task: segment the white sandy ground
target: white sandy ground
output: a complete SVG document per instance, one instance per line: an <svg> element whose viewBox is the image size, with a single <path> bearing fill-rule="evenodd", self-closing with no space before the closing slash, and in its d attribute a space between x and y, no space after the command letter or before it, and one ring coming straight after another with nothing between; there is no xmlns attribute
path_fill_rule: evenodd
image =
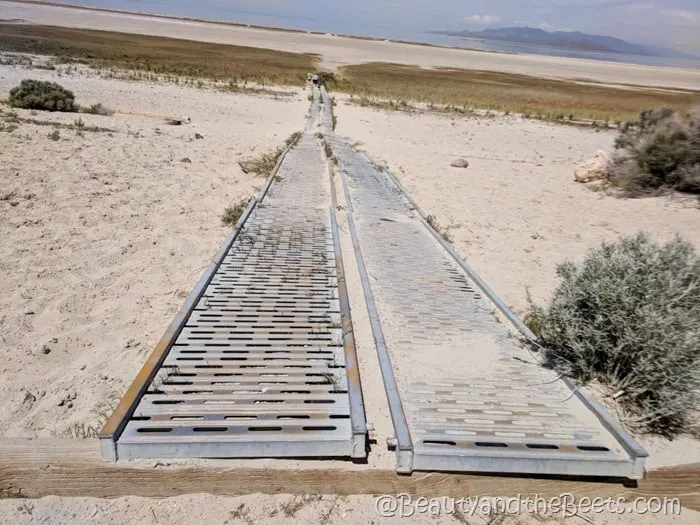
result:
<svg viewBox="0 0 700 525"><path fill-rule="evenodd" d="M83 76L58 76L52 72L0 66L0 93L6 92L23 78L54 79L74 91L81 105L100 102L117 110L191 117L191 123L169 127L162 118L119 114L109 117L17 112L21 118L70 123L80 117L86 124L115 129L112 134L61 129L58 142L47 137L51 127L23 123L11 133L0 132L0 198L0 248L0 436L52 436L78 422L91 423L96 406L125 390L229 230L218 220L224 207L252 194L262 180L242 173L236 163L253 152L269 150L302 126L308 103L303 92L289 100L242 96L168 85L137 83ZM552 264L564 254L580 255L604 235L631 230L641 222L667 235L675 227L698 242L698 211L661 199L631 202L599 197L571 180L574 163L612 140L610 135L532 121L454 119L442 116L408 116L346 106L342 102L336 107L339 132L365 142L364 149L395 171L421 205L444 221L465 224L453 231L458 249L510 304L523 305L524 284L529 283L536 298L552 293ZM304 498L282 495L227 497L197 494L163 499L128 497L109 500L49 497L38 500L0 500L0 523L94 524L285 523L399 523L399 518L379 518L372 496ZM375 423L379 446L390 431L380 382L353 260L345 259L369 420ZM562 519L460 517L443 513L443 517L413 516L408 523L562 523ZM649 466L700 461L691 441L683 447L658 441ZM684 510L680 517L587 515L595 523L697 523L700 514ZM465 155L473 165L463 172L446 167L456 155ZM465 250L465 242L475 243L479 250ZM381 461L390 461L392 455L381 453ZM606 219L610 226L590 226ZM563 522L584 523L578 517ZM545 238L531 239L535 231ZM340 216L340 231L347 229Z"/></svg>
<svg viewBox="0 0 700 525"><path fill-rule="evenodd" d="M291 101L231 95L172 86L159 86L89 78L62 78L61 84L75 92L80 104L104 103L112 108L191 117L191 124L168 126L163 118L117 115L111 117L18 111L20 117L71 123L79 117L86 125L113 128L115 133L84 132L82 137L72 130L61 130L58 142L47 138L52 127L23 124L12 133L0 132L0 200L0 315L3 381L0 387L0 434L15 436L59 434L74 422L85 421L97 402L124 391L228 233L219 220L225 207L255 194L263 179L243 174L236 162L252 154L279 146L302 122L309 103L299 94ZM22 69L0 68L0 92L6 92L28 74ZM54 73L34 71L31 78L55 79ZM196 141L195 132L205 137Z"/></svg>
<svg viewBox="0 0 700 525"><path fill-rule="evenodd" d="M623 83L700 90L700 70L646 66L581 59L495 53L405 44L401 43L351 39L328 34L323 35L276 31L192 21L177 20L146 16L12 2L0 0L0 19L12 20L17 19L33 23L145 34L219 43L249 46L304 53L315 53L321 56L323 66L332 69L343 65L379 61L431 67L450 67L498 71L548 77L585 79L609 83Z"/></svg>
<svg viewBox="0 0 700 525"><path fill-rule="evenodd" d="M271 525L282 524L315 525L395 525L407 523L414 525L449 525L453 524L482 525L583 525L587 523L595 525L690 525L699 523L700 513L681 508L680 512L666 512L641 514L581 513L577 516L562 517L562 513L535 516L515 513L515 503L509 504L509 514L492 512L489 516L488 503L467 504L463 507L437 498L430 505L431 512L416 510L427 508L427 502L416 505L402 499L403 517L399 515L383 516L377 510L377 499L373 496L341 496L333 495L301 496L260 494L236 497L219 497L208 494L192 494L173 498L153 499L130 497L111 499L46 497L39 500L0 500L0 522L15 525L60 525L64 524L99 525L189 525L197 523L205 525ZM614 509L632 508L633 501L614 503ZM645 504L654 502L640 502L640 510ZM504 505L505 501L493 505Z"/></svg>

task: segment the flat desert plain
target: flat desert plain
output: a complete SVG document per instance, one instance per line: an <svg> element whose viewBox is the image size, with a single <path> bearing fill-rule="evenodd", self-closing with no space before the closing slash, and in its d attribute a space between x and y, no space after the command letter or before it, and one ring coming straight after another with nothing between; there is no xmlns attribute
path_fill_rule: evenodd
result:
<svg viewBox="0 0 700 525"><path fill-rule="evenodd" d="M279 87L290 95L246 95L177 85L119 80L82 69L47 71L3 64L0 68L0 93L6 93L24 78L57 81L74 92L81 105L101 103L115 110L115 115L57 114L0 107L0 272L0 375L0 437L74 436L76 428L99 424L100 412L123 393L229 231L220 223L223 209L255 194L264 179L242 172L237 162L281 145L290 134L303 128L308 103L304 89ZM421 207L450 232L456 249L511 307L522 314L528 289L537 302L545 301L556 287L555 264L564 259L580 260L587 250L623 234L644 230L660 241L678 233L700 248L700 212L694 199L675 197L623 200L594 191L573 181L574 166L600 149L611 150L615 132L559 125L512 116L485 117L391 112L355 106L346 96L336 95L337 133L345 136L394 173ZM46 497L41 499L0 500L0 523L92 524L287 523L462 523L479 524L584 523L609 524L698 523L699 513L684 509L680 516L590 514L582 517L442 514L380 519L371 496L318 496L264 495L230 497L196 494L158 500L134 496L111 499ZM642 440L652 453L648 467L700 462L700 445L686 438L675 441ZM104 23L126 23L124 16L90 11L91 27ZM184 22L143 20L153 33ZM456 156L470 160L467 170L448 166ZM216 31L236 33L240 45L243 28L216 26ZM18 18L14 7L10 17L6 2L0 2L0 18ZM358 328L359 341L372 341L366 328ZM168 116L183 118L182 125L168 125ZM381 397L381 385L371 384L367 390ZM269 39L285 38L285 33L270 32ZM423 47L426 53L454 52ZM77 10L63 9L64 16L76 16ZM21 4L22 9L45 9Z"/></svg>
<svg viewBox="0 0 700 525"><path fill-rule="evenodd" d="M496 53L408 44L386 41L376 41L342 37L331 34L317 34L267 30L247 27L141 15L70 8L52 5L0 1L0 19L25 21L31 23L87 29L127 32L235 45L257 47L300 53L313 53L321 56L322 66L332 69L342 66L368 62L383 62L431 67L463 68L557 78L584 79L607 83L633 84L695 90L700 88L700 71L674 68L656 67L578 59Z"/></svg>

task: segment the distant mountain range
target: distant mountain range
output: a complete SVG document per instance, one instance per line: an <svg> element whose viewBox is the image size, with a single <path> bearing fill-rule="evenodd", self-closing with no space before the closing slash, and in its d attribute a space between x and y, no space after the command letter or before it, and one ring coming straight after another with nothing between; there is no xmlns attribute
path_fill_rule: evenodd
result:
<svg viewBox="0 0 700 525"><path fill-rule="evenodd" d="M618 38L584 33L576 31L572 32L559 31L549 32L538 28L522 27L509 27L507 28L492 28L476 32L466 30L462 31L430 31L430 33L467 38L474 38L484 40L501 41L524 44L556 47L554 48L600 52L608 52L647 56L689 59L699 59L695 56L670 49L659 47L634 44Z"/></svg>

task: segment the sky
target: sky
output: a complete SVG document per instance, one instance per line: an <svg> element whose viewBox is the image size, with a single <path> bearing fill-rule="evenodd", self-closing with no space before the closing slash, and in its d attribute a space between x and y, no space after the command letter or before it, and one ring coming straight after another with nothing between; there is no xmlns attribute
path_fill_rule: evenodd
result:
<svg viewBox="0 0 700 525"><path fill-rule="evenodd" d="M550 30L572 30L618 37L637 43L664 46L700 55L700 0L428 0L71 0L65 2L206 18L215 18L252 23L262 23L267 20L273 25L342 33L371 33L375 36L411 39L411 35L430 30L478 29L524 25Z"/></svg>

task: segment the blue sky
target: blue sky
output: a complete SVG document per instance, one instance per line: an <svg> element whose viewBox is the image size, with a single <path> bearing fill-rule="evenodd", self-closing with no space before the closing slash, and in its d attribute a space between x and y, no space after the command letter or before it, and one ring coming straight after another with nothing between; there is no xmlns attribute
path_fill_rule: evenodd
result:
<svg viewBox="0 0 700 525"><path fill-rule="evenodd" d="M352 28L361 29L391 38L407 38L421 31L437 29L478 29L518 25L526 25L551 30L574 30L615 36L639 43L662 45L700 54L700 0L469 0L71 0L76 3L164 13L258 23L268 20L271 24L334 32L356 32Z"/></svg>

